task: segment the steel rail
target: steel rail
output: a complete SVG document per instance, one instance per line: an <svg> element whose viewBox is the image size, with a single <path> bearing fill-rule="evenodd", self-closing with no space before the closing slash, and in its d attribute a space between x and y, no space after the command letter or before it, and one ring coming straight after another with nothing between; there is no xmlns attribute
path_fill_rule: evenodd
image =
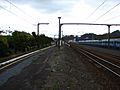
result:
<svg viewBox="0 0 120 90"><path fill-rule="evenodd" d="M96 63L109 71L120 78L120 74L119 74L115 71L113 71L110 67L106 66L100 62L89 56L92 56L99 59L100 60L110 65L113 65L111 66L118 68L116 69L120 69L120 66L114 64L108 61L107 61L104 59L100 57L89 52L81 49L77 46L75 47L78 47L77 50L79 49L79 52L83 54L84 55L89 58Z"/></svg>
<svg viewBox="0 0 120 90"><path fill-rule="evenodd" d="M108 61L95 55L87 51L83 51L101 60L114 66L120 69L120 66L119 66Z"/></svg>
<svg viewBox="0 0 120 90"><path fill-rule="evenodd" d="M82 52L81 53L83 54L98 64L111 72L120 78L120 74L119 74L112 70L108 67L104 65L92 58L88 55Z"/></svg>

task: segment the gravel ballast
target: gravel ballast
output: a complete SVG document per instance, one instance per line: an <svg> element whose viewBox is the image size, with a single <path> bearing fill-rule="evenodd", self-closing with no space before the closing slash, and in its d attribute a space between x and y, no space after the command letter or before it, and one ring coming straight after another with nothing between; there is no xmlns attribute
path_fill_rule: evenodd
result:
<svg viewBox="0 0 120 90"><path fill-rule="evenodd" d="M35 57L37 58L33 58L32 63L24 68L19 74L10 78L5 84L0 87L0 90L119 90L119 89L115 83L110 80L99 71L94 65L89 62L88 58L80 54L79 54L71 48L67 46L64 45L59 49L56 47L53 48L48 50L49 51L41 52L44 54L37 54L39 55Z"/></svg>

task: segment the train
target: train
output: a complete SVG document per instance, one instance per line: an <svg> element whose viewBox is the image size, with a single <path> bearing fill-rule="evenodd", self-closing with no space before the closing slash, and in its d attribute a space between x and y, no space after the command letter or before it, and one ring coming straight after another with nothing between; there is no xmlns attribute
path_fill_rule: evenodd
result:
<svg viewBox="0 0 120 90"><path fill-rule="evenodd" d="M77 43L87 45L98 46L102 47L111 48L120 49L120 38L116 39L110 39L110 41L107 40L109 39L96 40L83 40L77 41ZM109 43L108 44L108 42L109 42Z"/></svg>

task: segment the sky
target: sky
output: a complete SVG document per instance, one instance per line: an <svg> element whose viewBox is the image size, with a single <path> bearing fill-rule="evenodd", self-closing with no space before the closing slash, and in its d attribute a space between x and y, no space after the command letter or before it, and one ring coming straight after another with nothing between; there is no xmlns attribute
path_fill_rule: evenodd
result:
<svg viewBox="0 0 120 90"><path fill-rule="evenodd" d="M24 31L29 33L36 32L37 34L37 23L49 23L49 25L40 25L39 30L40 28L40 34L44 34L52 37L56 35L57 38L58 32L58 17L61 17L61 23L96 23L115 24L119 24L120 22L120 1L118 0L0 0L0 30L6 30L15 31L13 30ZM98 26L78 25L63 25L62 27L63 35L69 35L73 34L74 35L79 35L77 36L87 33L103 34L108 32L108 27L106 26ZM120 30L120 27L118 26L111 26L111 32L115 31L116 30Z"/></svg>

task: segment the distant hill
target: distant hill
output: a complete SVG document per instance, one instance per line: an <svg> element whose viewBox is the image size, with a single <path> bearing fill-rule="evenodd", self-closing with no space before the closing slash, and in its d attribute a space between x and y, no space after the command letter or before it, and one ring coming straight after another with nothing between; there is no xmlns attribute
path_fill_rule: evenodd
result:
<svg viewBox="0 0 120 90"><path fill-rule="evenodd" d="M87 33L83 35L79 38L81 39L84 40L82 39L88 40L95 39L96 35L97 34L91 33Z"/></svg>
<svg viewBox="0 0 120 90"><path fill-rule="evenodd" d="M64 35L63 40L67 41L76 39L75 40L77 41L82 40L92 40L96 39L94 40L107 39L108 37L108 33L102 34L103 35L99 35L92 33L87 33L83 35L81 35L81 37L76 36L72 35L65 36ZM111 33L110 34L110 38L120 38L120 30L117 30Z"/></svg>
<svg viewBox="0 0 120 90"><path fill-rule="evenodd" d="M74 40L74 35L67 35L62 38L64 41Z"/></svg>
<svg viewBox="0 0 120 90"><path fill-rule="evenodd" d="M102 34L103 35L98 35L91 33L87 34L85 34L80 37L82 39L91 39L89 40L94 39L107 39L108 37L108 33ZM110 38L120 38L120 31L118 30L115 31L111 33L110 34Z"/></svg>
<svg viewBox="0 0 120 90"><path fill-rule="evenodd" d="M118 30L117 30L113 32L112 31L111 36L113 38L120 38L120 31Z"/></svg>

